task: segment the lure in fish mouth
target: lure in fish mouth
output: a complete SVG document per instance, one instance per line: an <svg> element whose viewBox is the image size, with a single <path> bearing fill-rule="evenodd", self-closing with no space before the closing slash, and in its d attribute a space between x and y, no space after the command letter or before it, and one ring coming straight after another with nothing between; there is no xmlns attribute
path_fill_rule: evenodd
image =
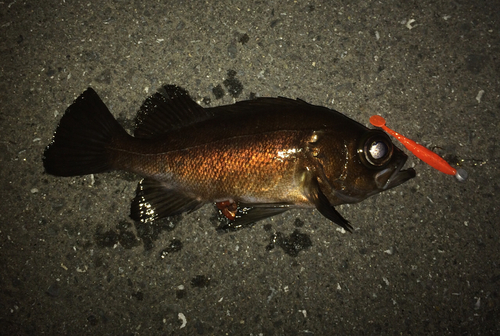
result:
<svg viewBox="0 0 500 336"><path fill-rule="evenodd" d="M192 100L186 90L174 85L166 85L144 102L137 115L134 136L129 135L119 124L93 89L88 88L68 107L55 132L53 139L44 152L43 161L46 173L57 176L75 176L121 170L138 174L144 177L138 186L131 208L131 216L134 220L149 222L165 217L196 210L205 203L215 203L225 220L218 229L227 230L236 229L294 208L315 208L327 218L348 230L353 228L335 209L335 205L358 202L379 192L395 187L416 176L413 169L402 170L408 157L392 143L387 134L379 130L369 129L339 112L323 107L309 104L299 99L275 98L260 98L212 108L203 108Z"/></svg>

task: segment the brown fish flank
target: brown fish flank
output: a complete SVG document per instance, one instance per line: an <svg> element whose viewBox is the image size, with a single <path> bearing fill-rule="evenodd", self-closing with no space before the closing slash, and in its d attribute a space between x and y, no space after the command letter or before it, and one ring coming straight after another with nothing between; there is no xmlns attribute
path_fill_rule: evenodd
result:
<svg viewBox="0 0 500 336"><path fill-rule="evenodd" d="M44 156L44 165L47 173L60 176L72 176L116 170L130 171L146 177L139 184L136 197L132 203L131 217L137 220L148 221L196 209L205 203L227 201L237 208L234 218L223 229L238 228L293 208L317 208L323 215L347 229L351 228L347 221L334 209L334 205L359 202L369 196L396 186L415 176L413 169L401 170L407 158L390 140L383 131L369 129L336 111L297 100L282 98L261 98L225 106L205 109L195 103L183 89L175 86L165 86L146 100L138 114L134 137L127 134L119 125L94 91L89 88L69 107L56 131L53 142L47 147Z"/></svg>

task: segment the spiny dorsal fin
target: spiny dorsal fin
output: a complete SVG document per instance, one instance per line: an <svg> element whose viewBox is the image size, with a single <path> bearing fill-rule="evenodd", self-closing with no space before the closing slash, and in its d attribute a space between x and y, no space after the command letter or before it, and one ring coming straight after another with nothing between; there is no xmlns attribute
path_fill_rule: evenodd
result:
<svg viewBox="0 0 500 336"><path fill-rule="evenodd" d="M165 85L156 93L145 100L136 117L136 128L133 135L142 138L153 138L163 134L168 131L186 126L210 118L214 115L209 111L203 108L191 99L188 92L182 88L174 85Z"/></svg>

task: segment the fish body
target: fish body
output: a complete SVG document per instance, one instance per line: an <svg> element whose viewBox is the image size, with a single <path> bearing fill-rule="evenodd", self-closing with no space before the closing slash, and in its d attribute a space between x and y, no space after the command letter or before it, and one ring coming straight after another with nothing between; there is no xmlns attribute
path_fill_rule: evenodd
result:
<svg viewBox="0 0 500 336"><path fill-rule="evenodd" d="M46 149L43 160L46 172L58 176L74 176L117 170L130 171L146 178L139 183L136 197L132 202L131 217L137 220L148 221L193 210L206 203L227 201L235 207L226 228L238 228L293 208L317 208L323 215L347 229L351 229L349 223L334 209L335 205L358 202L369 196L396 186L416 176L413 169L401 170L408 157L395 146L384 132L367 128L337 111L288 98L261 98L213 108L202 108L191 99L186 91L177 86L167 85L145 101L137 115L134 136L129 135L117 122L96 93L90 87L67 109L55 133L53 141Z"/></svg>

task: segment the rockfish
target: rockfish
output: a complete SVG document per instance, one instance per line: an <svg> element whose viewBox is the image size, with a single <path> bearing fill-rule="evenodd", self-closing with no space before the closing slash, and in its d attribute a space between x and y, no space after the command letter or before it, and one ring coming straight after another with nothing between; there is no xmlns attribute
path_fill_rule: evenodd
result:
<svg viewBox="0 0 500 336"><path fill-rule="evenodd" d="M131 206L131 218L145 222L194 210L206 203L215 203L227 220L221 225L220 229L233 229L251 225L255 222L294 208L315 208L325 217L350 231L353 227L335 210L334 205L359 202L372 195L395 187L416 176L413 169L402 170L408 156L393 144L385 132L368 128L336 111L325 107L312 105L300 99L274 98L259 98L219 107L203 108L191 99L187 91L175 85L166 85L144 102L137 115L134 136L129 135L116 120L94 90L89 88L81 94L65 112L51 142L44 152L43 162L46 173L58 176L74 176L100 173L116 170L128 171L143 176Z"/></svg>

